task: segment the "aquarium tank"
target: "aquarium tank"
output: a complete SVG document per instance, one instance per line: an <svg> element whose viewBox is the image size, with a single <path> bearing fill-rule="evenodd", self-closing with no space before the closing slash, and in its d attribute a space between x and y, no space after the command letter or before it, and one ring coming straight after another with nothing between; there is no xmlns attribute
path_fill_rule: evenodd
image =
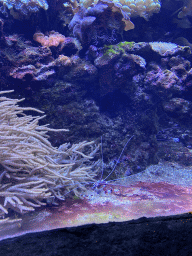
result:
<svg viewBox="0 0 192 256"><path fill-rule="evenodd" d="M192 1L162 0L0 0L0 241L6 241L29 234L37 235L43 231L50 232L57 229L79 227L85 225L125 222L145 218L154 218L190 214L192 210L192 34ZM161 255L151 253L111 254L106 253L102 255ZM192 255L192 250L190 254L173 254L176 255ZM65 255L83 255L74 253ZM60 255L55 252L49 255Z"/></svg>

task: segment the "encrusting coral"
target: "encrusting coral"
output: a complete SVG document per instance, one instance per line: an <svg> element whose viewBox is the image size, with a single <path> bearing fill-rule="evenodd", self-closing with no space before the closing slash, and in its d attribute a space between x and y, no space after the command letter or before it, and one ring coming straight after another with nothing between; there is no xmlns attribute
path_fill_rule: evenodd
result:
<svg viewBox="0 0 192 256"><path fill-rule="evenodd" d="M52 129L45 125L39 125L39 120L45 116L38 116L26 115L23 111L34 111L40 113L44 113L36 109L19 107L18 103L24 100L12 99L2 96L0 98L0 218L3 222L5 217L9 216L9 210L11 209L22 214L33 210L37 207L50 203L54 203L58 199L63 200L70 191L73 191L75 195L80 196L83 191L86 190L86 185L91 182L94 182L94 178L97 174L97 164L92 161L93 156L98 149L94 142L83 142L71 145L67 144L63 144L58 148L52 146L48 139L47 131L67 131L64 129ZM12 91L1 91L0 95L11 92Z"/></svg>

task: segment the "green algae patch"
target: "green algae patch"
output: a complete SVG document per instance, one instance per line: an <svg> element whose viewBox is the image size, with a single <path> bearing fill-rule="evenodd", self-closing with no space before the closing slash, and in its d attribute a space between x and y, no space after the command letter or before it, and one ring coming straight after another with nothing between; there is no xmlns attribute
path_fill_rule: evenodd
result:
<svg viewBox="0 0 192 256"><path fill-rule="evenodd" d="M134 46L135 42L131 41L132 42L124 41L126 42L121 42L118 44L116 45L120 48L123 49L123 47L128 46L130 47L128 48L132 48Z"/></svg>
<svg viewBox="0 0 192 256"><path fill-rule="evenodd" d="M123 54L127 51L126 50L132 49L135 44L135 42L131 42L125 41L126 42L121 42L116 45L105 45L104 48L104 56L112 57L112 56L121 54L122 52Z"/></svg>
<svg viewBox="0 0 192 256"><path fill-rule="evenodd" d="M73 200L80 200L80 197L79 197L75 195L73 196Z"/></svg>
<svg viewBox="0 0 192 256"><path fill-rule="evenodd" d="M119 48L118 50L117 46L111 45L109 46L104 46L104 52L105 50L104 56L106 56L111 57L115 55L119 55L120 53Z"/></svg>

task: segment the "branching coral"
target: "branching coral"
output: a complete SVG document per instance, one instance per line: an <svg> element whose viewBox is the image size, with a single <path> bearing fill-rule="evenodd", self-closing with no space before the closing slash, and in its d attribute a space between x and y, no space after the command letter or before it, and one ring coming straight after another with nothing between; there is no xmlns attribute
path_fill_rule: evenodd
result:
<svg viewBox="0 0 192 256"><path fill-rule="evenodd" d="M65 129L59 130L50 129L47 125L39 125L39 121L45 116L38 116L26 115L23 111L35 111L42 114L39 110L31 108L22 108L17 104L24 99L12 99L2 96L0 98L0 219L2 219L8 214L10 209L20 213L25 213L33 210L37 207L44 205L48 202L53 202L57 199L64 199L66 194L72 191L79 197L83 190L87 190L85 186L93 180L97 173L95 165L91 160L99 146L94 146L94 142L84 142L70 146L69 144L64 144L58 148L52 146L48 140L47 131L66 131ZM11 91L0 92L0 95Z"/></svg>

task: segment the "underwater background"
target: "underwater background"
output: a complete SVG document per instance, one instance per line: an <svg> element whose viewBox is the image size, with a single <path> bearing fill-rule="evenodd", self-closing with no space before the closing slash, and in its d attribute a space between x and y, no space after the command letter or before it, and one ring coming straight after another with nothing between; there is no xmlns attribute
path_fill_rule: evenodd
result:
<svg viewBox="0 0 192 256"><path fill-rule="evenodd" d="M0 0L0 240L27 233L69 226L76 226L89 223L105 223L111 221L123 221L143 217L168 216L192 211L192 170L192 70L191 63L192 31L191 27L192 17L192 1L162 0L102 0L98 1L54 0Z"/></svg>

